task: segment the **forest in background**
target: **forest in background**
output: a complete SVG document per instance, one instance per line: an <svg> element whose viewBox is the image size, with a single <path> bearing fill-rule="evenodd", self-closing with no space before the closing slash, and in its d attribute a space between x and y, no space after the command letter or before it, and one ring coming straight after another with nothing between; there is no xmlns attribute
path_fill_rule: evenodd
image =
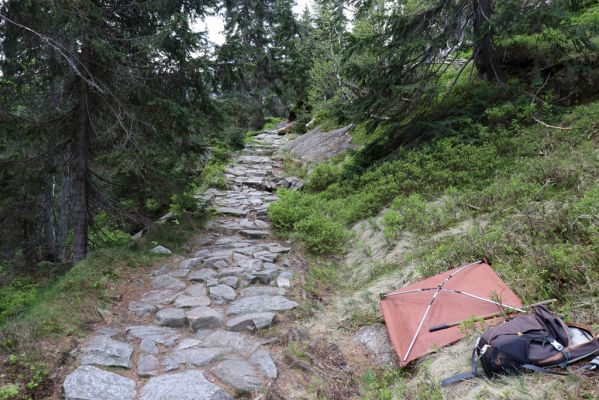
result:
<svg viewBox="0 0 599 400"><path fill-rule="evenodd" d="M524 216L515 222L510 214L493 214L497 227L481 235L464 236L425 250L424 275L429 275L471 256L488 255L497 257L513 285L527 278L519 293L529 300L558 296L567 307L583 307L571 298L576 293L593 296L592 279L597 276L598 208L596 147L597 95L599 91L599 3L591 0L395 0L316 0L314 9L294 16L292 0L149 0L145 2L10 0L0 6L0 323L4 326L2 346L12 349L20 315L68 287L76 298L102 296L114 275L113 265L141 262L134 253L144 242L134 242L130 237L169 211L175 220L167 226L189 235L188 226L206 213L192 196L204 187L223 185L220 176L230 152L243 146L247 133L261 129L273 117L295 120L294 133L305 134L308 121L329 128L354 123L353 139L365 147L349 156L315 168L306 178L305 192L280 192L281 199L270 212L279 233L301 239L311 253L327 255L346 251L352 224L390 207L384 218L385 234L391 241L404 229L423 229L427 235L452 224L460 213L479 215L517 208ZM199 18L217 13L223 14L225 42L220 46L209 44L206 34L191 28ZM63 334L81 322L76 314L59 322L45 309L49 319L36 322L36 334ZM336 272L315 272L311 280L317 290L342 285ZM558 203L558 215L526 207L546 201ZM148 234L147 242L170 235L159 227ZM438 197L451 198L453 207L433 203ZM531 258L539 260L534 269L521 267ZM55 311L58 319L66 304L62 301ZM71 265L82 260L76 276Z"/></svg>

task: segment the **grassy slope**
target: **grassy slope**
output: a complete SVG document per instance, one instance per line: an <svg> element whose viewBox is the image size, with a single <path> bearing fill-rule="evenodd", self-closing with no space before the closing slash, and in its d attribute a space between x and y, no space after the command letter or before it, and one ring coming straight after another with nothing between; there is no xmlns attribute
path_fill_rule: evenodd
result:
<svg viewBox="0 0 599 400"><path fill-rule="evenodd" d="M351 271L338 271L324 263L315 263L307 277L308 289L318 299L318 290L335 288L346 295L360 290L360 285L379 280L399 270L416 267L417 276L429 276L466 262L488 256L499 274L526 303L554 297L559 300L555 308L567 319L594 324L598 329L599 313L599 174L598 140L599 101L588 104L564 110L554 110L544 117L553 125L571 128L566 130L546 127L530 120L517 104L504 104L488 111L488 117L498 123L475 127L481 132L475 137L438 139L420 148L402 152L362 173L353 172L351 156L340 164L325 164L316 168L309 177L305 193L282 191L278 202L271 207L270 214L280 233L301 239L310 251L325 257L333 253L341 253L359 244L350 228L354 222L377 216L386 241L391 247L407 233L415 238L408 254L395 264L374 266L365 280L350 280ZM422 388L424 367L408 373L365 374L364 379L364 395L369 398L390 398L395 386L395 395L422 398L435 397ZM434 235L465 221L478 221L465 230L433 240ZM370 315L356 317L352 329L377 318L373 310ZM566 393L559 390L549 397L559 398ZM589 382L575 395L585 395ZM505 119L507 113L517 116ZM410 384L411 376L419 377Z"/></svg>

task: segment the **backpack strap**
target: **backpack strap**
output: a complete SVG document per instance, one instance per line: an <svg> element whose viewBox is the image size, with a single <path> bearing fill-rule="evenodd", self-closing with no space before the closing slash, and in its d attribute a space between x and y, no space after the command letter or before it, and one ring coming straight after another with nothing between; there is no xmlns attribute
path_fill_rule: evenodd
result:
<svg viewBox="0 0 599 400"><path fill-rule="evenodd" d="M576 372L589 371L599 370L599 356L598 356L593 359L587 364L577 369Z"/></svg>
<svg viewBox="0 0 599 400"><path fill-rule="evenodd" d="M452 376L441 381L441 387L445 387L452 384L465 380L481 376L478 370L478 366L475 360L476 346L472 352L470 360L470 365L471 369L468 371L456 374Z"/></svg>
<svg viewBox="0 0 599 400"><path fill-rule="evenodd" d="M528 370L545 374L553 375L557 375L566 376L570 374L547 369L542 367L530 364L523 364L521 367Z"/></svg>

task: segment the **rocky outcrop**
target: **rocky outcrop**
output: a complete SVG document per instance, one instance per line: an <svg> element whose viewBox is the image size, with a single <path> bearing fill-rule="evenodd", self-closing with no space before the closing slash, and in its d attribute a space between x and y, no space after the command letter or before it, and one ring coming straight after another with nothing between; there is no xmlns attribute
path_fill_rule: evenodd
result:
<svg viewBox="0 0 599 400"><path fill-rule="evenodd" d="M341 128L326 132L322 132L320 126L280 147L284 151L288 151L306 163L317 163L322 162L341 154L348 150L357 148L358 146L352 143L352 138L349 132L354 125L349 125Z"/></svg>
<svg viewBox="0 0 599 400"><path fill-rule="evenodd" d="M364 327L354 334L354 340L363 346L374 364L388 366L393 366L397 365L397 359L395 354L385 325L381 324L374 324L369 326Z"/></svg>

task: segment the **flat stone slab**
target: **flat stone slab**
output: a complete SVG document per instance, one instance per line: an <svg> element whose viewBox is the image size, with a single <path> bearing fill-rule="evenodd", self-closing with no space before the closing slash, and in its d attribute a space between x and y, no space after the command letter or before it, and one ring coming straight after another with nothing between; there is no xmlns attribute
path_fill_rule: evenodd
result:
<svg viewBox="0 0 599 400"><path fill-rule="evenodd" d="M214 309L207 307L197 307L187 312L186 315L189 324L191 328L195 331L203 329L208 329L215 328L223 324L224 320L224 316L218 311Z"/></svg>
<svg viewBox="0 0 599 400"><path fill-rule="evenodd" d="M237 295L236 291L231 287L227 285L223 284L219 284L209 288L210 297L215 304L223 304L235 299Z"/></svg>
<svg viewBox="0 0 599 400"><path fill-rule="evenodd" d="M260 251L253 254L254 257L263 261L268 262L274 262L278 257L278 253L274 253L267 251Z"/></svg>
<svg viewBox="0 0 599 400"><path fill-rule="evenodd" d="M114 340L107 336L94 336L91 340L82 350L84 354L81 359L81 364L91 364L107 366L114 366L128 368L132 368L131 357L133 352L133 348L130 344Z"/></svg>
<svg viewBox="0 0 599 400"><path fill-rule="evenodd" d="M221 283L226 285L234 289L238 288L239 284L239 280L238 277L234 276L226 276L220 279Z"/></svg>
<svg viewBox="0 0 599 400"><path fill-rule="evenodd" d="M219 270L229 267L229 263L226 258L220 257L211 257L204 262L205 267L214 269Z"/></svg>
<svg viewBox="0 0 599 400"><path fill-rule="evenodd" d="M202 341L198 339L194 339L186 338L188 339L184 339L176 346L176 350L183 350L188 348L195 347L199 346L202 342Z"/></svg>
<svg viewBox="0 0 599 400"><path fill-rule="evenodd" d="M268 247L268 251L269 251L272 253L286 253L292 250L291 249L290 247L284 247L277 244L275 244Z"/></svg>
<svg viewBox="0 0 599 400"><path fill-rule="evenodd" d="M202 372L194 370L189 370L178 373L163 375L150 379L141 392L140 400L233 400L233 397L226 393L223 389L207 380Z"/></svg>
<svg viewBox="0 0 599 400"><path fill-rule="evenodd" d="M181 278L185 277L189 274L190 270L190 268L180 268L169 272L168 275L169 275L176 278Z"/></svg>
<svg viewBox="0 0 599 400"><path fill-rule="evenodd" d="M161 275L154 278L152 282L153 289L170 289L174 291L179 291L185 288L186 285L184 283L170 275Z"/></svg>
<svg viewBox="0 0 599 400"><path fill-rule="evenodd" d="M93 366L85 365L78 368L67 376L63 385L63 400L133 400L136 395L136 385L134 381L111 372L105 371Z"/></svg>
<svg viewBox="0 0 599 400"><path fill-rule="evenodd" d="M175 304L176 307L185 308L191 308L203 306L209 306L212 302L208 296L199 296L195 297L186 295L181 295L176 299ZM204 291L205 293L205 288Z"/></svg>
<svg viewBox="0 0 599 400"><path fill-rule="evenodd" d="M158 354L159 350L156 344L153 340L149 339L143 339L140 343L140 350L149 354Z"/></svg>
<svg viewBox="0 0 599 400"><path fill-rule="evenodd" d="M170 289L165 289L163 290L153 290L146 293L141 297L141 302L155 304L160 304L164 305L169 304L179 295Z"/></svg>
<svg viewBox="0 0 599 400"><path fill-rule="evenodd" d="M225 360L212 369L212 372L222 381L239 391L248 392L254 391L261 388L263 384L260 375L255 367L249 362L241 360Z"/></svg>
<svg viewBox="0 0 599 400"><path fill-rule="evenodd" d="M257 280L264 284L268 284L279 275L279 268L274 268L272 269L267 269L260 271L252 272L251 274L255 276Z"/></svg>
<svg viewBox="0 0 599 400"><path fill-rule="evenodd" d="M207 290L205 285L203 284L194 284L189 286L188 286L184 293L192 297L198 297L207 296Z"/></svg>
<svg viewBox="0 0 599 400"><path fill-rule="evenodd" d="M224 331L217 331L205 337L201 344L202 347L226 348L230 349L234 349L241 353L250 354L259 348L261 344L254 339L240 333Z"/></svg>
<svg viewBox="0 0 599 400"><path fill-rule="evenodd" d="M227 311L227 315L234 315L264 312L286 311L298 307L298 303L290 300L282 296L254 296L252 297L243 297L231 303Z"/></svg>
<svg viewBox="0 0 599 400"><path fill-rule="evenodd" d="M266 328L270 326L275 322L276 318L276 314L273 312L266 312L260 313L243 314L229 319L226 324L228 330L233 331L239 332L244 331L252 331Z"/></svg>
<svg viewBox="0 0 599 400"><path fill-rule="evenodd" d="M164 308L157 312L155 317L157 325L172 327L181 327L185 325L186 319L184 310L180 308Z"/></svg>
<svg viewBox="0 0 599 400"><path fill-rule="evenodd" d="M188 275L188 280L198 282L205 282L218 276L218 274L215 270L206 268L207 269L203 269L196 271L193 272Z"/></svg>
<svg viewBox="0 0 599 400"><path fill-rule="evenodd" d="M230 267L222 269L221 269L218 274L219 277L233 276L237 276L240 275L245 272L245 269L241 267Z"/></svg>
<svg viewBox="0 0 599 400"><path fill-rule="evenodd" d="M183 269L189 269L193 268L198 265L201 264L203 258L199 257L194 257L196 258L192 258L186 259L180 262L179 267Z"/></svg>
<svg viewBox="0 0 599 400"><path fill-rule="evenodd" d="M257 271L261 270L264 266L264 264L262 260L258 260L254 258L246 258L244 259L240 259L237 263L238 266L242 268L249 271Z"/></svg>
<svg viewBox="0 0 599 400"><path fill-rule="evenodd" d="M139 317L145 317L153 315L158 309L157 305L141 302L133 301L129 303L128 309L134 314Z"/></svg>
<svg viewBox="0 0 599 400"><path fill-rule="evenodd" d="M286 294L286 290L282 288L265 286L252 286L245 288L241 289L239 293L240 297L265 296L283 296Z"/></svg>
<svg viewBox="0 0 599 400"><path fill-rule="evenodd" d="M279 288L289 289L291 286L290 280L286 278L282 277L278 277L280 278L277 278L276 283Z"/></svg>
<svg viewBox="0 0 599 400"><path fill-rule="evenodd" d="M256 230L241 230L239 233L243 236L248 238L255 239L260 239L265 238L269 236L269 232L268 231Z"/></svg>
<svg viewBox="0 0 599 400"><path fill-rule="evenodd" d="M159 374L160 367L159 360L155 357L151 355L140 355L138 362L138 375L142 378L146 378L156 376Z"/></svg>
<svg viewBox="0 0 599 400"><path fill-rule="evenodd" d="M163 358L162 363L161 363L167 371L179 368L184 365L195 367L203 367L210 364L217 359L231 350L227 348L209 347L205 347L201 348L189 348L175 351Z"/></svg>
<svg viewBox="0 0 599 400"><path fill-rule="evenodd" d="M250 362L257 366L260 370L262 374L266 377L270 379L276 379L278 375L278 370L275 363L272 358L269 352L263 349L262 349L255 352L250 358Z"/></svg>
<svg viewBox="0 0 599 400"><path fill-rule="evenodd" d="M167 346L173 346L180 335L176 329L152 325L139 325L137 326L131 326L127 328L127 333L129 337L142 340L146 339Z"/></svg>
<svg viewBox="0 0 599 400"><path fill-rule="evenodd" d="M217 207L216 210L218 213L236 216L245 216L248 214L249 210L247 210L239 208L227 207Z"/></svg>

